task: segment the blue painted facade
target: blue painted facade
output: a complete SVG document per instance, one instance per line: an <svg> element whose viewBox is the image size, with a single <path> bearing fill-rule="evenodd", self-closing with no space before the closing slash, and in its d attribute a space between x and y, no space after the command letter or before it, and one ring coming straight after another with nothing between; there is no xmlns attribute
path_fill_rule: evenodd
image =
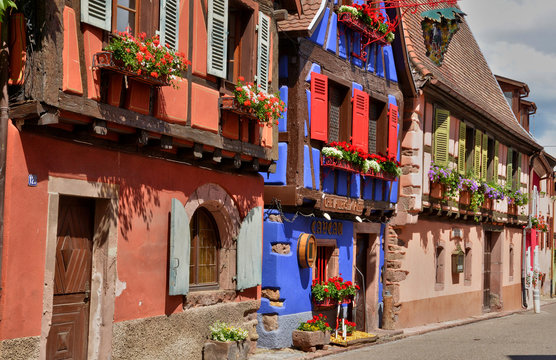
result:
<svg viewBox="0 0 556 360"><path fill-rule="evenodd" d="M280 289L280 300L284 302L282 307L271 306L268 299L262 298L259 313L275 313L279 315L284 315L312 311L311 296L312 268L300 268L296 252L298 239L303 233L311 233L311 225L313 221L328 221L323 218L308 217L298 216L293 223L285 222L271 222L267 218L271 211L267 210L265 214L264 233L262 288ZM342 235L319 234L317 239L335 239L339 254L339 271L344 279L352 280L353 249L353 223L349 221L332 220L342 223ZM291 251L285 256L272 251L272 245L279 243L289 244ZM286 218L292 219L294 214L285 213Z"/></svg>
<svg viewBox="0 0 556 360"><path fill-rule="evenodd" d="M330 71L325 60L307 59L298 58L294 61L285 56L280 56L279 76L283 83L300 83L291 78L294 66L288 69L288 64L302 64L302 71L295 75L304 80L302 88L289 89L285 86L280 87L280 95L284 101L289 100L288 109L296 108L296 116L284 117L278 127L279 132L289 132L289 143L281 141L278 145L279 157L277 161L276 172L272 174L261 173L267 186L295 185L298 202L300 191L312 190L322 201L327 194L348 198L395 204L398 200L398 180L389 181L343 170L322 166L320 147L310 140L311 100L311 90L312 72L325 74ZM299 267L297 255L298 237L304 233L311 233L311 224L314 220L327 222L324 218L317 218L323 210L315 209L311 218L297 214L296 203L285 210L284 217L294 221L274 222L267 216L279 214L273 205L265 210L263 256L263 268L262 289L279 290L280 299L272 305L268 298L262 297L259 312L259 346L277 348L291 345L291 332L303 321L311 318L312 306L311 299L312 269ZM330 0L314 30L308 40L325 51L332 58L345 59L346 66L355 66L358 72L362 70L375 77L382 77L388 84L398 83L392 47L372 44L365 50L370 54L365 62L351 55L360 51L358 34L352 38L346 35L350 30L338 23L338 17L329 6L337 1ZM343 231L341 235L315 234L316 239L335 239L339 253L338 261L339 271L344 279L353 281L355 218L353 214L338 214L327 210L333 222L342 222ZM297 164L289 163L288 155L292 156L292 135L298 128L303 132L304 142L297 147ZM354 77L350 88L351 98L356 88L371 94L376 91L361 84L368 84L364 74L362 79ZM261 325L264 315L278 315L278 329L268 331ZM384 263L384 251L382 247L386 225L382 224L378 236L380 240L380 272ZM287 254L280 254L272 251L274 244L288 244L291 251ZM315 204L315 198L307 198L303 194L302 202L307 213ZM382 284L379 280L378 293L374 295L378 305L382 303ZM396 97L388 94L388 104L397 105ZM370 208L371 215L381 215L379 211ZM399 140L397 159L400 159ZM296 170L288 172L288 166ZM350 84L341 84L347 89ZM399 92L395 84L391 87ZM287 98L296 93L297 97ZM365 0L355 0L355 4ZM352 221L344 219L352 216Z"/></svg>

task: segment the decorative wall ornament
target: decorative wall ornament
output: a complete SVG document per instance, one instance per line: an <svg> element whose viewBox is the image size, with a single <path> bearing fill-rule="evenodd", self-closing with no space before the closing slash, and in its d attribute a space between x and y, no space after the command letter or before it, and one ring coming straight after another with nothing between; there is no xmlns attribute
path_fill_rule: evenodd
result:
<svg viewBox="0 0 556 360"><path fill-rule="evenodd" d="M436 66L441 66L449 44L452 38L459 29L459 25L462 21L462 17L467 15L457 8L453 7L436 9L426 11L420 14L424 19L421 23L423 31L425 45L427 50L426 54Z"/></svg>

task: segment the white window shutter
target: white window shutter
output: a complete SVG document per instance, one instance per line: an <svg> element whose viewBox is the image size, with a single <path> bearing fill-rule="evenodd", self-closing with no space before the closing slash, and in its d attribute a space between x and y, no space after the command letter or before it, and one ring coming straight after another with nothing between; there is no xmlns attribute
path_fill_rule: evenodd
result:
<svg viewBox="0 0 556 360"><path fill-rule="evenodd" d="M179 0L161 0L160 15L160 43L163 45L167 44L173 49L177 51L178 50L179 30Z"/></svg>
<svg viewBox="0 0 556 360"><path fill-rule="evenodd" d="M172 199L171 211L170 236L169 273L169 295L187 295L189 291L190 257L190 221L184 207L178 199Z"/></svg>
<svg viewBox="0 0 556 360"><path fill-rule="evenodd" d="M208 10L207 33L208 37L207 52L207 72L212 75L226 79L227 51L228 25L228 0L208 0Z"/></svg>
<svg viewBox="0 0 556 360"><path fill-rule="evenodd" d="M108 31L111 31L112 2L112 0L81 0L81 21L88 24L95 26Z"/></svg>
<svg viewBox="0 0 556 360"><path fill-rule="evenodd" d="M268 82L269 78L268 69L269 71L270 47L270 26L271 22L270 17L260 12L259 13L258 40L257 67L257 84L262 91L268 92Z"/></svg>
<svg viewBox="0 0 556 360"><path fill-rule="evenodd" d="M237 261L236 290L241 290L253 287L261 284L262 276L262 252L263 212L262 207L254 207L247 215L240 226L240 230L237 241Z"/></svg>

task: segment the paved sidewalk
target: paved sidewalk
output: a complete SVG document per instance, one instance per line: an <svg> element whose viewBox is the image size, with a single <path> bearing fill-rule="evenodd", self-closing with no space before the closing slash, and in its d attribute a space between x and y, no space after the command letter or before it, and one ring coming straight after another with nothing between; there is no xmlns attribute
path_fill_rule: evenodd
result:
<svg viewBox="0 0 556 360"><path fill-rule="evenodd" d="M438 330L446 329L490 319L505 317L517 313L529 311L534 311L531 309L520 309L513 311L487 313L480 315L467 318L431 324L400 330L392 330L392 331L377 329L373 333L378 335L378 339L375 343L358 345L347 348L332 345L326 350L321 350L311 353L307 353L291 348L275 350L265 349L257 349L255 354L248 359L261 360L281 360L286 359L307 360L367 347L408 337L427 333ZM548 304L556 303L556 298L545 298L541 300L541 306Z"/></svg>

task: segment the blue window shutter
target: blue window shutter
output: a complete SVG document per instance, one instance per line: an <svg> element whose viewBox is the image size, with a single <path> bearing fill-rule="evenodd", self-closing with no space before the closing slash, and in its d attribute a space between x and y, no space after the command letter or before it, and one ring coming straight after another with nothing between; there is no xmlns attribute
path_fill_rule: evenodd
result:
<svg viewBox="0 0 556 360"><path fill-rule="evenodd" d="M163 45L167 44L173 49L177 51L178 50L179 18L179 0L161 0L160 15L160 43Z"/></svg>
<svg viewBox="0 0 556 360"><path fill-rule="evenodd" d="M267 16L261 12L259 12L258 41L257 71L257 84L260 89L265 92L268 92L268 82L270 74L268 74L269 66L270 52L273 49L270 49L270 23L271 21L269 16Z"/></svg>
<svg viewBox="0 0 556 360"><path fill-rule="evenodd" d="M261 284L262 272L262 207L254 207L244 219L241 225L237 243L237 276L236 289L241 290L253 287Z"/></svg>
<svg viewBox="0 0 556 360"><path fill-rule="evenodd" d="M81 21L108 31L111 31L112 0L81 0Z"/></svg>
<svg viewBox="0 0 556 360"><path fill-rule="evenodd" d="M190 239L190 221L185 209L179 200L172 199L170 234L169 280L169 295L187 295L189 291Z"/></svg>
<svg viewBox="0 0 556 360"><path fill-rule="evenodd" d="M207 32L208 39L207 50L207 73L222 78L226 78L227 54L228 15L228 0L208 0L208 9Z"/></svg>

